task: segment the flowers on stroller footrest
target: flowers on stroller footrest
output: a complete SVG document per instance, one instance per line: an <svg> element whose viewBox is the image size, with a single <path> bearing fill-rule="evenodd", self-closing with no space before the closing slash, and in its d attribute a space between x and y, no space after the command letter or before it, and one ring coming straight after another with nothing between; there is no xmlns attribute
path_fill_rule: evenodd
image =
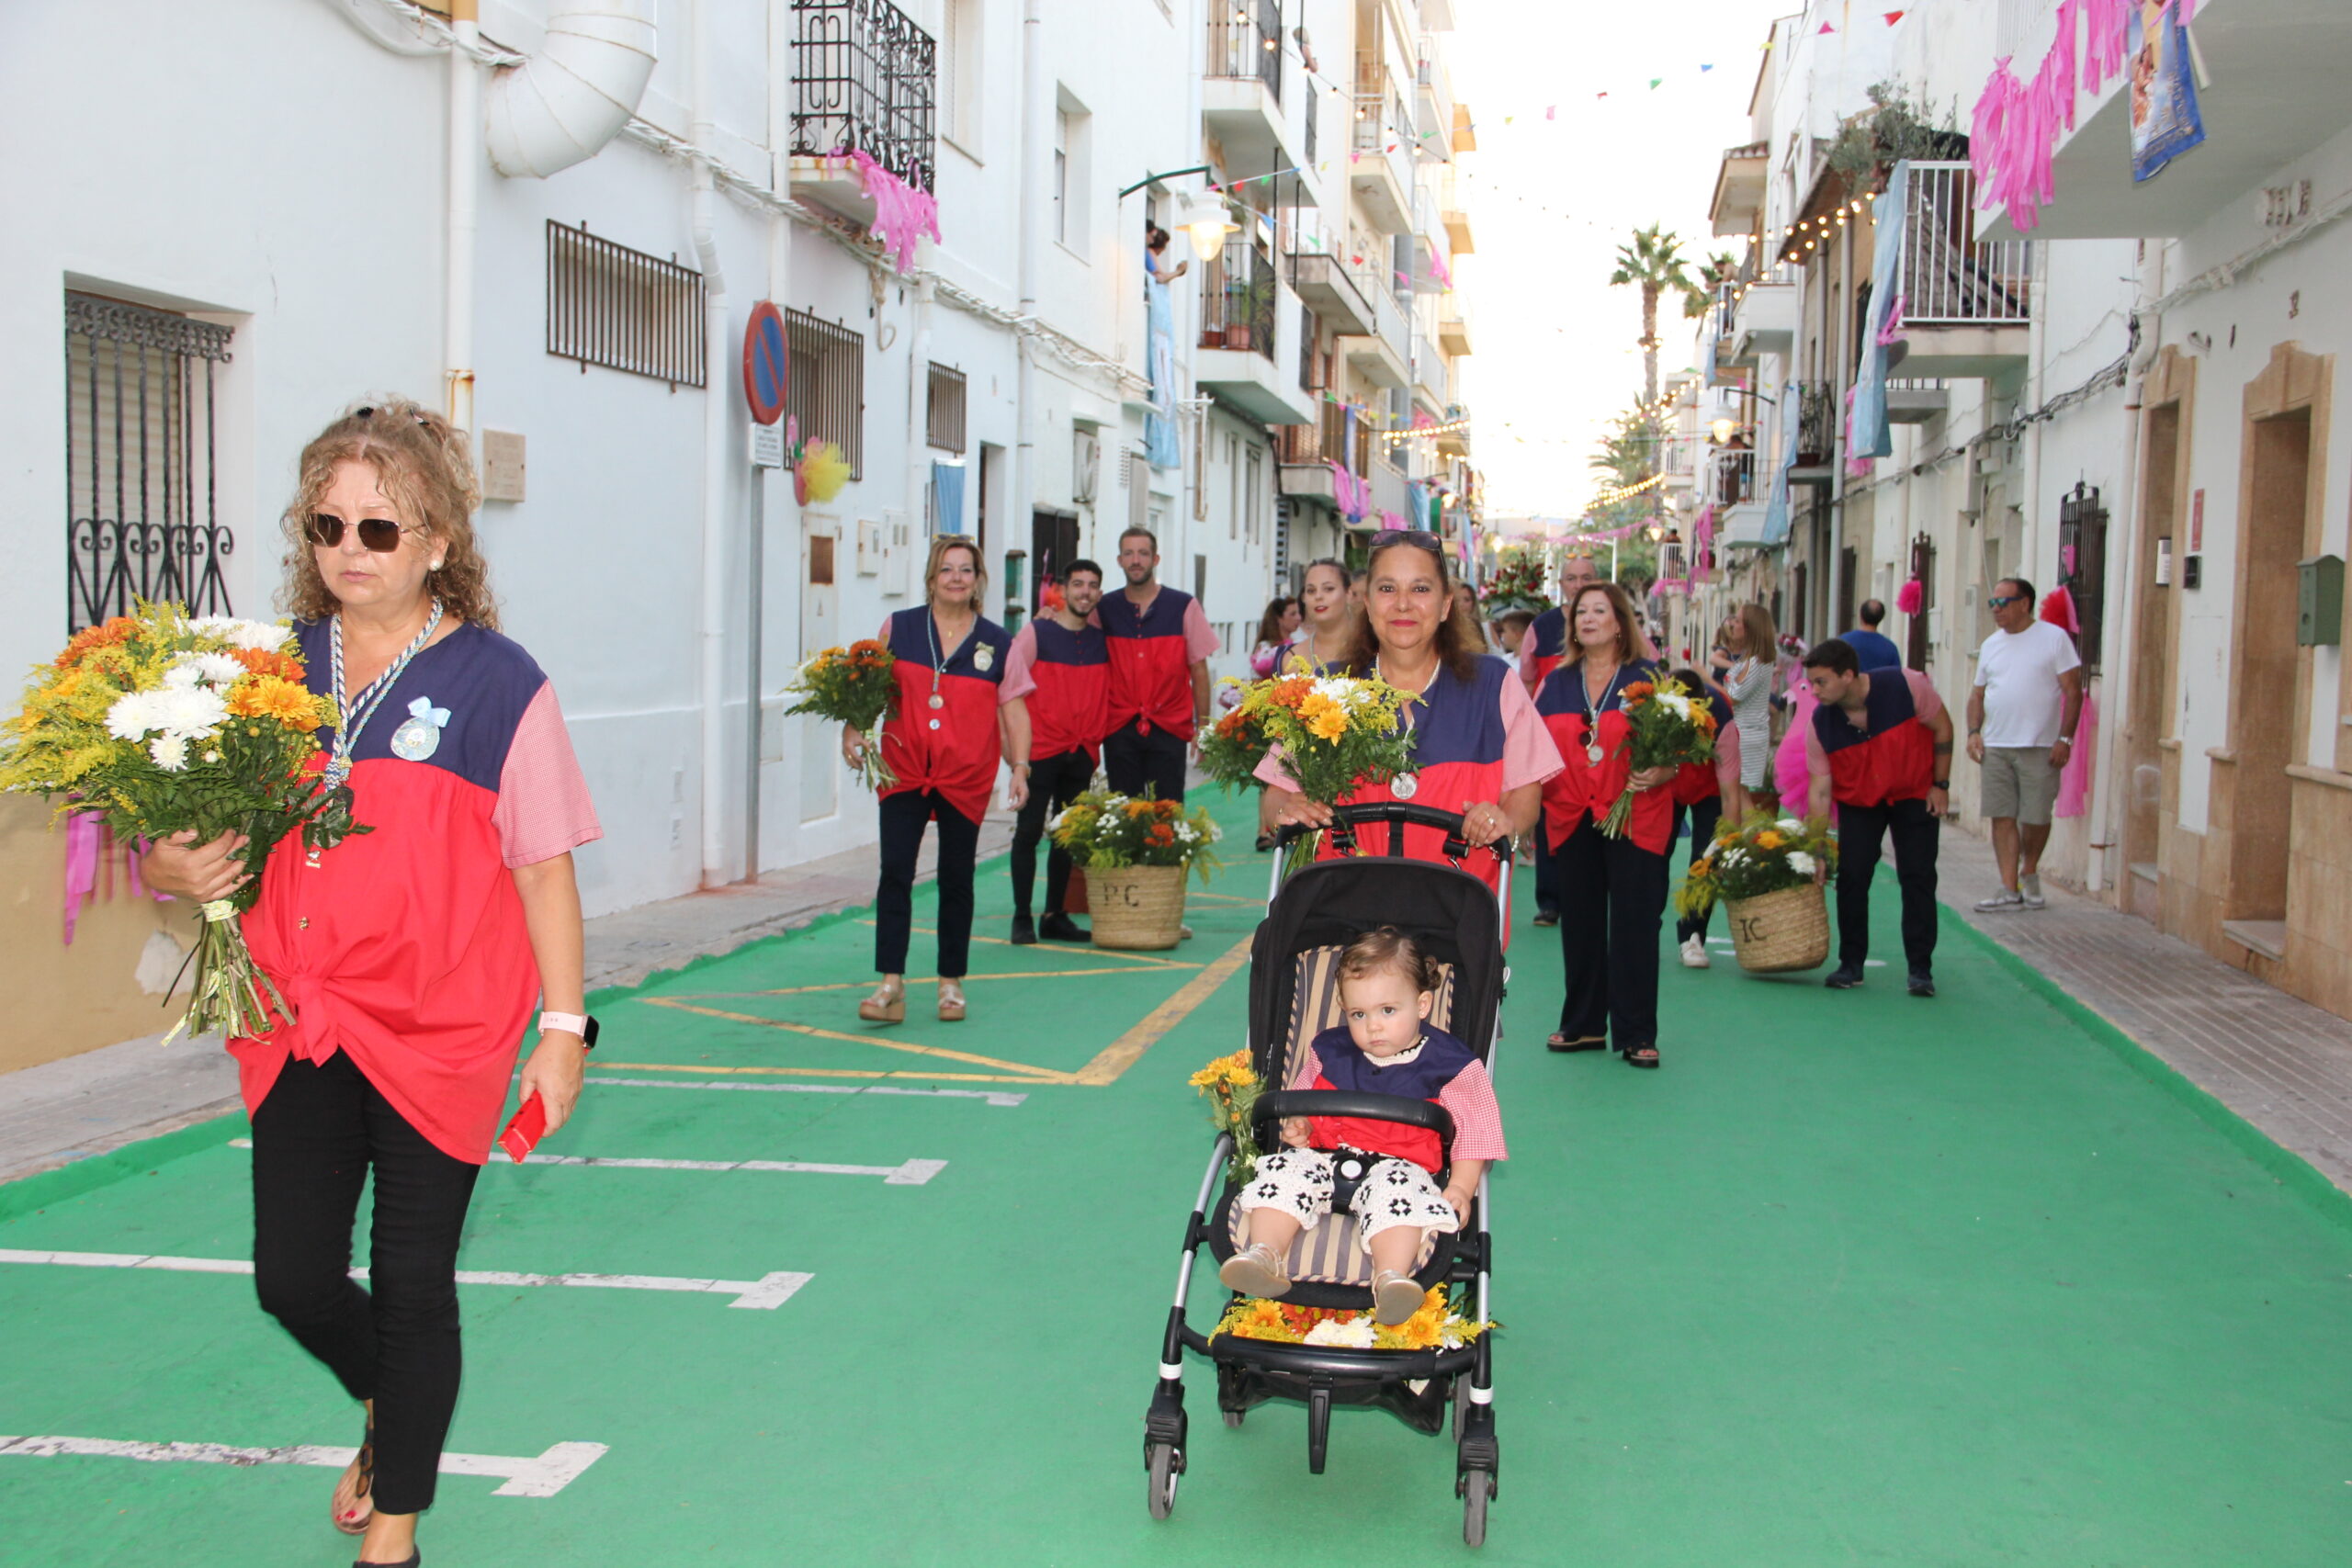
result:
<svg viewBox="0 0 2352 1568"><path fill-rule="evenodd" d="M1694 694L1678 681L1668 680L1660 684L1636 681L1623 688L1621 704L1631 730L1623 743L1634 773L1652 768L1711 762L1714 757L1715 721L1703 697ZM1621 839L1628 832L1636 792L1629 784L1597 824L1601 834Z"/></svg>
<svg viewBox="0 0 2352 1568"><path fill-rule="evenodd" d="M1227 695L1236 697L1235 705L1217 719L1200 738L1199 765L1204 774L1228 792L1256 784L1255 773L1272 744L1262 717L1244 707L1251 684L1229 680Z"/></svg>
<svg viewBox="0 0 2352 1568"><path fill-rule="evenodd" d="M1181 800L1133 797L1104 790L1089 790L1046 823L1053 841L1070 854L1075 864L1087 869L1109 870L1142 866L1192 866L1205 883L1217 860L1212 848L1222 833L1204 807L1186 810Z"/></svg>
<svg viewBox="0 0 2352 1568"><path fill-rule="evenodd" d="M322 852L369 829L351 820L351 788L321 789L317 729L339 722L333 699L311 694L293 634L286 626L215 615L191 619L178 604L140 603L132 614L77 632L52 662L36 667L18 716L0 728L0 791L40 794L55 801L57 815L96 812L119 838L158 840L188 829L202 842L236 831L249 840L236 859L258 874L277 842L299 829L310 848ZM247 948L239 919L260 897L257 874L232 893L199 906L192 1003L165 1042L185 1032L254 1038L292 1015Z"/></svg>
<svg viewBox="0 0 2352 1568"><path fill-rule="evenodd" d="M879 792L897 781L882 759L880 723L897 709L896 658L885 643L867 637L846 646L824 649L806 661L783 694L798 699L786 710L787 715L812 713L859 730L867 739L857 772L862 784Z"/></svg>
<svg viewBox="0 0 2352 1568"><path fill-rule="evenodd" d="M1228 1164L1228 1179L1238 1184L1255 1174L1256 1161L1261 1152L1255 1143L1251 1115L1263 1086L1252 1066L1247 1047L1212 1061L1187 1080L1206 1100L1213 1124L1234 1139L1235 1152Z"/></svg>
<svg viewBox="0 0 2352 1568"><path fill-rule="evenodd" d="M1250 1297L1238 1298L1226 1311L1209 1337L1220 1335L1277 1342L1384 1350L1454 1349L1499 1326L1493 1322L1470 1319L1442 1285L1426 1292L1422 1306L1405 1321L1392 1326L1377 1325L1373 1312L1309 1307Z"/></svg>
<svg viewBox="0 0 2352 1568"><path fill-rule="evenodd" d="M1383 784L1410 768L1413 736L1398 725L1404 705L1418 698L1374 677L1297 675L1260 682L1249 688L1235 714L1255 719L1272 743L1281 747L1283 766L1306 798L1333 806L1363 783Z"/></svg>
<svg viewBox="0 0 2352 1568"><path fill-rule="evenodd" d="M1720 900L1741 900L1810 886L1836 872L1838 843L1823 818L1800 819L1758 808L1738 823L1724 822L1702 855L1693 861L1675 898L1678 912L1695 919Z"/></svg>

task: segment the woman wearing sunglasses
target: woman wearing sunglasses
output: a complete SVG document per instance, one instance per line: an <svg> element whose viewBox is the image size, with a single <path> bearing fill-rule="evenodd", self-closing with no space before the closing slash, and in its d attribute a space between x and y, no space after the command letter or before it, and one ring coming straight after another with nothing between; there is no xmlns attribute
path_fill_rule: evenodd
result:
<svg viewBox="0 0 2352 1568"><path fill-rule="evenodd" d="M967 970L977 843L1001 757L1012 762L1006 802L1017 811L1028 798L1031 734L1025 699L1007 688L1012 638L1002 626L978 613L986 581L977 544L967 536L941 535L932 540L925 570L926 604L893 613L876 637L893 650L899 700L876 741L895 781L880 796L880 874L876 901L876 966L882 983L857 1009L862 1021L898 1024L905 1016L904 973L911 931L913 883L924 829L937 822L937 1018L960 1022L967 1014L961 981ZM855 767L869 742L861 731L846 728L842 754Z"/></svg>
<svg viewBox="0 0 2352 1568"><path fill-rule="evenodd" d="M243 934L290 1014L263 1038L229 1041L252 1122L255 1286L261 1303L368 1410L359 1454L334 1484L330 1516L368 1564L415 1563L417 1516L433 1503L437 1463L458 1392L460 1352L455 1262L471 1192L504 1108L520 1039L537 1039L521 1072L520 1099L540 1098L550 1134L572 1112L595 1026L583 1015L582 919L571 852L601 835L550 682L523 649L502 636L470 519L480 498L465 434L412 403L363 405L332 424L302 452L281 604L293 613L311 692L334 696L344 722L320 734L324 787L345 790L363 833L315 853L289 834L259 869L242 863L243 838L155 845L143 873L158 890L201 902L262 877ZM367 1286L349 1278L356 1208L372 1173L374 1198Z"/></svg>
<svg viewBox="0 0 2352 1568"><path fill-rule="evenodd" d="M1340 804L1399 800L1464 815L1464 836L1476 846L1528 832L1540 816L1542 784L1563 765L1525 688L1508 662L1484 654L1476 618L1457 601L1441 541L1427 532L1395 530L1374 535L1370 546L1364 614L1348 667L1356 675L1374 675L1418 698L1407 706L1404 722L1416 731L1412 772L1384 784L1360 784ZM1333 819L1329 809L1299 795L1278 757L1270 757L1258 773L1271 785L1276 822L1325 827ZM1432 828L1406 827L1407 852L1417 858L1444 860L1444 835ZM1493 886L1500 871L1491 857L1480 856L1469 867ZM1328 857L1340 852L1327 840L1320 853Z"/></svg>

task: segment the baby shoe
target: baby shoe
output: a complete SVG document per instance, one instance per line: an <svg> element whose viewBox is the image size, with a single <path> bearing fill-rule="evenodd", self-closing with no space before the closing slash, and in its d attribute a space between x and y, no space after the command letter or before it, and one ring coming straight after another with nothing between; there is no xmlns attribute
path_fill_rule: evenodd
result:
<svg viewBox="0 0 2352 1568"><path fill-rule="evenodd" d="M1230 1257L1220 1269L1219 1278L1226 1286L1242 1295L1275 1300L1287 1292L1292 1283L1278 1255L1267 1244L1253 1244Z"/></svg>
<svg viewBox="0 0 2352 1568"><path fill-rule="evenodd" d="M1426 1296L1417 1280L1409 1275L1382 1269L1375 1272L1373 1282L1375 1322L1390 1326L1406 1322L1422 1304Z"/></svg>

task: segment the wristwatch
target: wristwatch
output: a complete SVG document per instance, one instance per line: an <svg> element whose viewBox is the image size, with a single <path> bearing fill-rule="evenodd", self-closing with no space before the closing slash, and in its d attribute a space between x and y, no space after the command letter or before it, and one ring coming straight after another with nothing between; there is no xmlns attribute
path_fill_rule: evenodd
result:
<svg viewBox="0 0 2352 1568"><path fill-rule="evenodd" d="M592 1016L542 1011L537 1020L537 1032L543 1034L551 1031L575 1033L582 1038L583 1049L593 1049L598 1037L598 1021Z"/></svg>
<svg viewBox="0 0 2352 1568"><path fill-rule="evenodd" d="M1939 789L1949 791L1950 787L1949 779L1932 779L1932 787Z"/></svg>

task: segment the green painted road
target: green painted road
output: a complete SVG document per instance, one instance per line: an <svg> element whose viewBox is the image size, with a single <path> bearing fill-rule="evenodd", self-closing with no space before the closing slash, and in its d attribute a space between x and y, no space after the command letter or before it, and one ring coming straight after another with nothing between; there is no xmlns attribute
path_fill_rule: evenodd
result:
<svg viewBox="0 0 2352 1568"><path fill-rule="evenodd" d="M1853 994L1714 969L1665 972L1663 1072L1540 1051L1560 1000L1555 949L1522 919L1498 1081L1514 1156L1495 1177L1500 1482L1484 1561L1545 1565L2339 1565L2352 1553L2352 1204L1957 922L1945 924L1933 1002L1905 998L1898 964ZM501 1495L495 1476L449 1475L422 1538L433 1565L1226 1564L1250 1554L1310 1564L1464 1558L1450 1448L1372 1412L1338 1412L1329 1474L1306 1473L1302 1410L1277 1404L1224 1429L1205 1366L1191 1376L1192 1464L1170 1521L1146 1517L1140 1437L1182 1224L1207 1148L1187 1074L1242 1039L1246 953L1265 863L1244 853L1192 908L1195 940L1154 958L982 942L966 1024L938 1025L919 986L901 1030L855 1021L872 934L855 913L605 998L596 1086L547 1153L681 1165L492 1165L479 1189L461 1267L493 1273L801 1286L778 1306L735 1305L740 1291L466 1284L467 1381L450 1449L518 1462L573 1442L608 1450L549 1496ZM0 1435L266 1449L356 1442L357 1414L226 1273L0 1262ZM353 1555L325 1520L330 1469L0 1453L0 1563L334 1565ZM236 1260L251 1245L241 1117L0 1189L0 1249ZM1001 939L1008 898L1002 863L983 869L981 931ZM1890 884L1880 908L1882 953L1898 954ZM849 1169L696 1168L752 1160Z"/></svg>

